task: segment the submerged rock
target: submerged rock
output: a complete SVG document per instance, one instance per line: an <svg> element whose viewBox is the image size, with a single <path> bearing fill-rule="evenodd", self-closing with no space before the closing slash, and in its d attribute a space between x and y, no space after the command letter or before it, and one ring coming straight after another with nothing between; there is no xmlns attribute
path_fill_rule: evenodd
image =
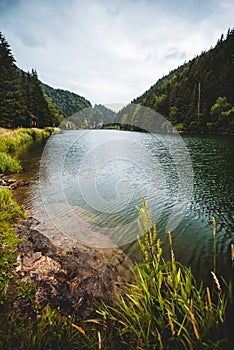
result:
<svg viewBox="0 0 234 350"><path fill-rule="evenodd" d="M28 185L28 182L26 182L19 180L13 179L9 179L5 176L2 174L0 174L0 187L2 187L13 190L18 189L16 188Z"/></svg>
<svg viewBox="0 0 234 350"><path fill-rule="evenodd" d="M121 293L120 285L129 278L129 274L131 262L119 248L99 249L76 245L71 248L64 250L54 244L46 237L36 230L31 228L32 224L35 228L35 220L31 217L23 220L15 226L15 231L22 240L18 247L18 254L16 272L19 278L23 281L32 281L37 285L36 302L43 307L49 306L59 308L68 314L72 313L84 318L92 317L96 308L95 304L101 300L111 304L114 303L116 293Z"/></svg>

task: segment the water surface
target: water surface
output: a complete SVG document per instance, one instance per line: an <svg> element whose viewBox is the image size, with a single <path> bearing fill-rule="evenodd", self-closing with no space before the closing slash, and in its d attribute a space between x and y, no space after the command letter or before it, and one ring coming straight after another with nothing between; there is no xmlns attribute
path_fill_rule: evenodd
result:
<svg viewBox="0 0 234 350"><path fill-rule="evenodd" d="M40 183L37 174L38 162L44 147L35 145L19 154L26 171L24 175L30 178L30 185L21 198L36 218L43 222L43 216L46 212L62 233L70 235L86 242L95 242L99 245L124 244L126 251L134 257L138 256L138 247L135 241L138 230L137 224L138 216L136 205L141 206L141 197L143 193L152 211L153 221L157 223L160 238L164 242L165 250L168 253L167 235L168 223L171 217L178 225L172 229L172 233L176 258L186 264L191 265L194 273L202 278L207 278L213 268L213 234L211 221L213 215L217 222L217 270L226 276L230 271L230 246L234 241L234 159L234 138L230 136L192 136L184 135L182 139L189 153L192 163L192 173L189 164L184 157L185 149L183 145L177 142L175 135L154 135L143 133L106 130L93 130L89 131L65 131L51 138L41 160ZM48 222L44 220L44 230L48 230ZM51 227L51 236L56 234ZM173 208L179 209L173 212ZM181 185L185 186L183 191Z"/></svg>

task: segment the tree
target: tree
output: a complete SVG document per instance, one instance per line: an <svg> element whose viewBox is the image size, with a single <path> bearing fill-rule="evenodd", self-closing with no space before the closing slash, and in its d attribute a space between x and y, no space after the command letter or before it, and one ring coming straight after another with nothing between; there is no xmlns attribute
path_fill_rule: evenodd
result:
<svg viewBox="0 0 234 350"><path fill-rule="evenodd" d="M20 77L19 73L15 64L15 60L11 52L10 46L0 31L0 125L4 127L12 127L18 126L22 124L24 120L26 112L26 107L23 100L23 95L21 87Z"/></svg>
<svg viewBox="0 0 234 350"><path fill-rule="evenodd" d="M2 33L0 31L0 126L5 127L29 126L30 115L34 115L38 117L40 127L42 127L59 124L61 120L59 113L53 105L47 101L43 91L36 71L32 69L32 73L26 73L18 69L15 63L16 62L11 51L10 47Z"/></svg>
<svg viewBox="0 0 234 350"><path fill-rule="evenodd" d="M209 128L211 131L226 132L228 131L229 125L233 127L233 120L234 106L233 108L229 102L228 102L226 97L218 97L215 103L211 108L211 109L210 113L212 118L212 122L210 123L209 124Z"/></svg>
<svg viewBox="0 0 234 350"><path fill-rule="evenodd" d="M216 119L221 116L223 112L225 112L229 110L231 106L228 102L226 97L218 97L215 103L211 108L210 115Z"/></svg>
<svg viewBox="0 0 234 350"><path fill-rule="evenodd" d="M215 48L213 48L181 66L176 69L157 81L152 87L141 96L132 101L150 108L160 113L171 121L175 125L182 122L187 131L201 132L206 132L208 127L209 131L232 132L233 119L232 118L233 112L230 112L226 118L224 114L232 109L234 105L234 96L233 92L234 80L234 58L233 54L234 40L234 29L229 29L226 38L222 35ZM198 116L198 101L200 101L199 106L199 119ZM226 100L222 98L221 96L225 96ZM145 124L145 129L149 126Z"/></svg>

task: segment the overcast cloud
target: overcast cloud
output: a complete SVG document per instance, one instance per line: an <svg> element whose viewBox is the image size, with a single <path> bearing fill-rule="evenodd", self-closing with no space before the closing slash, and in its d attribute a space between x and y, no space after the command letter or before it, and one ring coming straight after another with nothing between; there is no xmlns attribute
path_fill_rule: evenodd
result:
<svg viewBox="0 0 234 350"><path fill-rule="evenodd" d="M234 0L228 0L85 0L0 0L0 29L10 44L15 58L19 67L25 70L37 69L40 79L49 85L73 91L84 96L93 103L127 103L144 92L160 78L171 70L191 59L202 51L214 46L222 33L226 34L228 28L233 28Z"/></svg>

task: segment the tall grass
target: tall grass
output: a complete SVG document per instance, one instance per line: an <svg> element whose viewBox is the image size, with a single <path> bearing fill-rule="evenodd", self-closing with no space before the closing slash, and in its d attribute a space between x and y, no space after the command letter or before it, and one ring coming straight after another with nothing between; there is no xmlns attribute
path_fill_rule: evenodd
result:
<svg viewBox="0 0 234 350"><path fill-rule="evenodd" d="M4 173L5 174L14 173L18 172L22 170L22 168L19 162L13 157L3 152L0 152L0 172Z"/></svg>
<svg viewBox="0 0 234 350"><path fill-rule="evenodd" d="M8 129L0 128L0 172L7 174L10 173L14 173L22 170L19 162L13 157L11 153L16 152L20 146L24 145L36 140L39 141L48 139L54 131L54 128L50 127L43 129L20 128L13 130Z"/></svg>
<svg viewBox="0 0 234 350"><path fill-rule="evenodd" d="M14 280L12 270L16 261L16 247L19 240L11 230L14 223L22 214L18 206L11 198L11 192L0 188L0 345L0 349L15 350L42 350L47 349L54 350L62 349L71 350L76 349L121 350L164 349L168 350L197 349L232 349L225 342L225 324L227 304L227 298L224 293L224 288L215 272L213 272L215 290L212 294L210 289L202 284L198 285L190 269L177 262L173 248L172 234L168 234L171 258L168 262L164 260L161 242L157 235L156 226L152 224L151 214L144 199L142 208L138 208L141 218L139 225L141 236L138 240L144 258L142 263L136 264L132 271L133 277L131 283L119 286L122 291L116 297L114 304L110 305L102 303L97 306L98 319L84 320L67 315L58 310L53 310L49 308L41 309L35 302L36 287L32 284L25 285L23 281L18 282ZM12 310L12 306L19 296L32 304L30 313ZM234 249L232 245L231 250L232 263L234 264ZM229 313L232 318L233 307ZM11 302L7 299L11 294Z"/></svg>
<svg viewBox="0 0 234 350"><path fill-rule="evenodd" d="M16 262L16 249L19 242L18 238L14 232L12 232L12 228L17 220L23 215L18 205L13 201L11 191L6 189L0 188L0 304L2 304L6 297L7 292L9 284L9 282L13 277L12 273L12 269Z"/></svg>
<svg viewBox="0 0 234 350"><path fill-rule="evenodd" d="M135 279L134 283L129 284L125 287L124 296L117 297L117 307L105 305L98 311L107 327L113 327L118 335L120 342L129 344L129 349L190 349L211 348L221 349L225 340L223 331L227 301L221 289L217 288L212 300L209 288L204 288L202 284L198 285L190 269L176 261L172 245L172 238L170 233L169 238L171 253L171 260L165 262L163 258L161 243L157 236L156 226L152 225L151 214L147 207L147 203L143 199L143 208L138 208L141 216L139 228L143 238L139 239L139 244L144 256L144 262L137 264L133 272Z"/></svg>
<svg viewBox="0 0 234 350"><path fill-rule="evenodd" d="M26 143L30 142L32 139L30 135L23 131L24 129L19 129L12 130L0 128L0 151L5 152L12 152L18 149L19 146ZM29 130L27 129L25 129L25 130Z"/></svg>
<svg viewBox="0 0 234 350"><path fill-rule="evenodd" d="M90 331L90 336L82 334L76 329L72 327L72 320L64 316L57 310L52 310L48 308L43 311L37 309L33 316L32 314L30 320L25 316L22 317L11 311L4 319L5 323L5 327L0 325L0 346L1 350L63 350L94 349L98 349L95 343L95 339L91 338L94 332Z"/></svg>

